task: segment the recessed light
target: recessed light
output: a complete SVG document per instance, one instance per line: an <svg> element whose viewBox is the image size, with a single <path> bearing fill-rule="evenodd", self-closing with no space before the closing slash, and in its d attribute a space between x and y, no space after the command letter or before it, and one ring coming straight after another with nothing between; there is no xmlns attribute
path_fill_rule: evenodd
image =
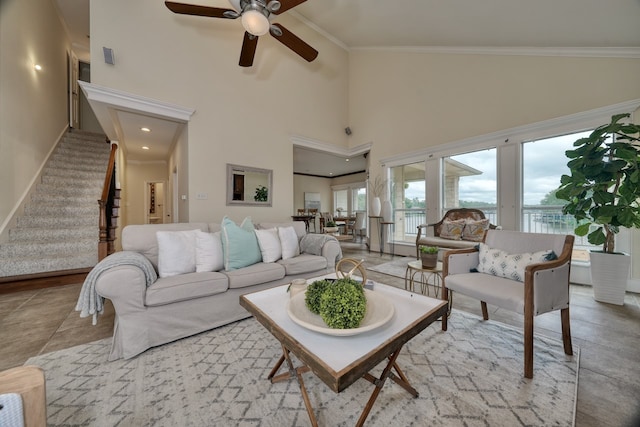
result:
<svg viewBox="0 0 640 427"><path fill-rule="evenodd" d="M142 127L141 130L141 131L146 132L151 132L151 129L146 127Z"/></svg>
<svg viewBox="0 0 640 427"><path fill-rule="evenodd" d="M34 69L38 71L41 71L42 70L42 66L38 64L34 64Z"/></svg>
<svg viewBox="0 0 640 427"><path fill-rule="evenodd" d="M142 146L142 149L144 150L148 150L151 149L147 146Z"/></svg>
<svg viewBox="0 0 640 427"><path fill-rule="evenodd" d="M346 158L345 161L348 162L351 160L348 158Z"/></svg>

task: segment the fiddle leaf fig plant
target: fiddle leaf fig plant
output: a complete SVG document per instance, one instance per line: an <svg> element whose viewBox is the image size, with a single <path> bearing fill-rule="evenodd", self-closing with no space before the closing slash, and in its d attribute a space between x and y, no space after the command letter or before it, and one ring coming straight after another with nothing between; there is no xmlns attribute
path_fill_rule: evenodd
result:
<svg viewBox="0 0 640 427"><path fill-rule="evenodd" d="M602 245L604 253L615 253L615 236L621 227L640 228L640 125L624 122L631 114L613 115L610 123L597 128L587 137L579 139L573 143L574 149L566 151L566 156L570 159L567 164L570 170L570 175L563 175L555 197L569 201L563 208L563 213L573 215L578 223L574 233L579 236L588 235L589 244Z"/></svg>

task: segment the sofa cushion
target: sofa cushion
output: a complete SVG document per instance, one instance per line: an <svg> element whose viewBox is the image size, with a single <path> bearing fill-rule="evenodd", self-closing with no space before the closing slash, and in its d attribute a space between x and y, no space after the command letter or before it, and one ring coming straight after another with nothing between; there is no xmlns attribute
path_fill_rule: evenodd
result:
<svg viewBox="0 0 640 427"><path fill-rule="evenodd" d="M453 220L445 219L442 223L439 236L442 238L454 240L461 240L463 234L463 230L465 225L465 219Z"/></svg>
<svg viewBox="0 0 640 427"><path fill-rule="evenodd" d="M469 241L465 240L454 240L431 236L422 236L417 244L421 245L432 246L436 246L441 248L456 249L471 248L478 245L478 242Z"/></svg>
<svg viewBox="0 0 640 427"><path fill-rule="evenodd" d="M300 253L299 242L295 230L292 226L287 227L279 227L277 228L281 246L282 248L282 259L284 260L298 256Z"/></svg>
<svg viewBox="0 0 640 427"><path fill-rule="evenodd" d="M276 223L274 222L264 222L259 224L259 229L267 229L272 228L287 227L292 226L294 229L299 240L306 235L306 227L304 221L291 221L289 222Z"/></svg>
<svg viewBox="0 0 640 427"><path fill-rule="evenodd" d="M222 244L220 232L210 233L206 233L201 231L197 231L196 238L196 272L218 271L224 269L224 260Z"/></svg>
<svg viewBox="0 0 640 427"><path fill-rule="evenodd" d="M475 220L467 219L463 230L462 239L468 241L479 242L483 241L486 232L489 228L489 219Z"/></svg>
<svg viewBox="0 0 640 427"><path fill-rule="evenodd" d="M283 266L287 275L297 275L311 272L328 268L327 267L327 260L325 257L321 256L306 254L302 254L293 258L285 259L278 261L278 264Z"/></svg>
<svg viewBox="0 0 640 427"><path fill-rule="evenodd" d="M222 272L229 278L229 289L246 287L281 279L285 277L285 268L278 263L258 263L239 269Z"/></svg>
<svg viewBox="0 0 640 427"><path fill-rule="evenodd" d="M506 278L523 282L525 269L527 265L558 259L554 251L550 249L531 253L510 254L497 248L491 248L484 243L480 243L478 272Z"/></svg>
<svg viewBox="0 0 640 427"><path fill-rule="evenodd" d="M275 227L270 229L257 229L255 230L262 256L262 261L266 263L274 262L282 258L282 249L277 229Z"/></svg>
<svg viewBox="0 0 640 427"><path fill-rule="evenodd" d="M458 291L463 294L500 307L512 311L520 313L524 313L524 283L487 274L473 273L447 275L445 279L446 286L449 290Z"/></svg>
<svg viewBox="0 0 640 427"><path fill-rule="evenodd" d="M224 274L216 272L204 272L200 273L191 273L159 279L146 290L145 305L150 306L158 306L186 300L208 296L225 292L228 288L228 278Z"/></svg>
<svg viewBox="0 0 640 427"><path fill-rule="evenodd" d="M156 234L157 231L168 231L195 230L208 231L208 225L205 223L173 223L169 224L157 224L129 225L125 227L122 232L122 250L139 252L151 261L152 265L157 269L158 265L158 246Z"/></svg>
<svg viewBox="0 0 640 427"><path fill-rule="evenodd" d="M158 242L158 272L160 277L163 278L196 271L196 236L199 230L188 230L184 231L158 231L156 235Z"/></svg>
<svg viewBox="0 0 640 427"><path fill-rule="evenodd" d="M222 224L222 232L221 232L224 255L224 268L228 271L245 267L260 262L262 258L258 242L254 230L255 230L250 217L246 217L240 226L236 225L230 218L224 217Z"/></svg>

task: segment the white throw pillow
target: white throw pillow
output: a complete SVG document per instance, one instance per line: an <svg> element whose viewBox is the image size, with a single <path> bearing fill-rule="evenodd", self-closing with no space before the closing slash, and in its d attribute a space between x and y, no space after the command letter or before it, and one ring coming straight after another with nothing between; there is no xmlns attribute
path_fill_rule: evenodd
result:
<svg viewBox="0 0 640 427"><path fill-rule="evenodd" d="M271 228L269 229L256 229L255 231L262 255L262 260L266 263L272 263L282 258L282 249L280 239L276 228Z"/></svg>
<svg viewBox="0 0 640 427"><path fill-rule="evenodd" d="M196 271L196 236L199 230L189 230L185 231L158 231L156 234L158 245L158 271L161 278L194 272Z"/></svg>
<svg viewBox="0 0 640 427"><path fill-rule="evenodd" d="M213 233L209 233L198 231L196 238L196 272L203 272L218 271L224 269L224 262L222 244L220 234L220 232Z"/></svg>
<svg viewBox="0 0 640 427"><path fill-rule="evenodd" d="M557 256L553 250L544 250L533 253L511 254L496 248L491 248L483 243L479 243L479 264L477 268L478 272L485 273L493 275L523 282L525 269L528 265L557 259Z"/></svg>
<svg viewBox="0 0 640 427"><path fill-rule="evenodd" d="M282 259L285 260L299 255L300 253L297 235L293 226L287 227L278 227L278 233L280 241L282 248Z"/></svg>

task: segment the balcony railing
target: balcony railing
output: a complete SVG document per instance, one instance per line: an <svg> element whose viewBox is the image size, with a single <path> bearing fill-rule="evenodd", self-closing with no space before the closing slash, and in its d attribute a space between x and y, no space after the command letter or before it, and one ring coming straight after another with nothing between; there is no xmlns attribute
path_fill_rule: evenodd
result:
<svg viewBox="0 0 640 427"><path fill-rule="evenodd" d="M569 234L574 235L574 229L576 225L575 220L571 215L566 215L562 213L562 206L525 206L522 211L522 231L537 233L562 234ZM394 237L397 242L404 241L414 243L417 235L417 226L426 223L426 217L424 209L397 209L394 211L395 233ZM500 225L497 222L497 212L495 208L483 208L481 209L492 224ZM575 246L583 247L587 248L591 246L585 237L576 236Z"/></svg>

